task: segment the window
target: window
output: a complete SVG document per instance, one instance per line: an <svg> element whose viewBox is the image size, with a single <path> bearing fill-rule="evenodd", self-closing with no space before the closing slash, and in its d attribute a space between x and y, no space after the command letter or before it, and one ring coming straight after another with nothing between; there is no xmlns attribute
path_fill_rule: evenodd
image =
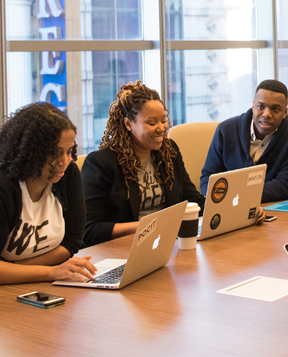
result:
<svg viewBox="0 0 288 357"><path fill-rule="evenodd" d="M253 97L253 90L256 86L257 80L257 51L248 48L234 49L226 48L229 40L256 40L256 25L255 2L250 0L232 1L188 1L172 0L166 2L166 37L168 41L184 41L183 50L172 50L172 44L168 43L167 63L168 99L170 113L174 125L195 121L221 121L245 111L249 108ZM206 41L206 49L196 49L202 41ZM216 41L222 41L222 49L216 49ZM185 42L190 49L184 50Z"/></svg>
<svg viewBox="0 0 288 357"><path fill-rule="evenodd" d="M245 111L251 106L255 89L259 81L278 76L287 86L288 48L285 27L285 20L288 10L285 0L261 0L261 7L256 0L72 0L3 0L1 7L1 35L0 78L1 114L8 114L23 105L40 100L49 101L66 111L78 129L77 141L80 153L87 153L98 148L105 129L109 107L121 85L138 79L158 91L168 108L174 125L195 121L221 121ZM277 15L277 32L273 26L273 14Z"/></svg>
<svg viewBox="0 0 288 357"><path fill-rule="evenodd" d="M286 26L286 21L288 14L288 5L287 1L283 0L277 0L277 16L278 22L277 20L278 29L277 27L278 47L278 61L279 79L288 87L288 36Z"/></svg>

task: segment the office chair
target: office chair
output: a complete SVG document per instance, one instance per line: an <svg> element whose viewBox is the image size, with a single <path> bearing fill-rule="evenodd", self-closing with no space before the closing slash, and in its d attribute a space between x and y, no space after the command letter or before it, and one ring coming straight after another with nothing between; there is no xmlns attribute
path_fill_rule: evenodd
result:
<svg viewBox="0 0 288 357"><path fill-rule="evenodd" d="M168 133L168 137L174 140L178 146L182 155L185 167L189 175L191 180L194 184L200 193L200 181L201 171L204 165L210 144L217 126L219 122L196 122L192 123L181 124L171 128Z"/></svg>
<svg viewBox="0 0 288 357"><path fill-rule="evenodd" d="M80 171L81 171L81 169L83 165L85 159L87 155L78 155L77 158L77 160L75 161Z"/></svg>

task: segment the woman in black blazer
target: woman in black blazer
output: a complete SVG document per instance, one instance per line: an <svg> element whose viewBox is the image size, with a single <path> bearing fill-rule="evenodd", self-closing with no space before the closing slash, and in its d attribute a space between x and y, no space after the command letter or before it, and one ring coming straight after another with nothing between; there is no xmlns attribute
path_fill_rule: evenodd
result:
<svg viewBox="0 0 288 357"><path fill-rule="evenodd" d="M143 216L185 200L198 203L203 211L205 199L196 189L185 169L181 154L175 142L167 138L167 133L170 124L168 112L158 93L137 80L135 84L131 82L127 85L122 85L109 109L109 116L106 130L98 151L88 154L81 171L86 207L86 224L84 238L84 247L100 243L135 232L140 218Z"/></svg>

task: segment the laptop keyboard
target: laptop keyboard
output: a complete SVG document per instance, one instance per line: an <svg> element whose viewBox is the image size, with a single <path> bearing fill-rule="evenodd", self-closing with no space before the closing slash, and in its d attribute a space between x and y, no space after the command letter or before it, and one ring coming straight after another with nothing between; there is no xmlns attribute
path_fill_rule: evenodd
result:
<svg viewBox="0 0 288 357"><path fill-rule="evenodd" d="M87 282L92 283L111 284L116 284L120 282L123 274L124 269L126 265L127 264L124 264L120 266L105 273L98 277L96 277L92 280L87 281Z"/></svg>

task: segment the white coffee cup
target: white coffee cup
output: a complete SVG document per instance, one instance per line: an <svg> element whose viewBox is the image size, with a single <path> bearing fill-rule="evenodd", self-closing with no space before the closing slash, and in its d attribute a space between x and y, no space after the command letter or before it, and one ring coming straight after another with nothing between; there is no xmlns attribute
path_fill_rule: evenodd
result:
<svg viewBox="0 0 288 357"><path fill-rule="evenodd" d="M190 201L187 205L181 225L178 234L178 241L179 249L195 249L197 240L199 215L200 208L197 203L191 202Z"/></svg>

